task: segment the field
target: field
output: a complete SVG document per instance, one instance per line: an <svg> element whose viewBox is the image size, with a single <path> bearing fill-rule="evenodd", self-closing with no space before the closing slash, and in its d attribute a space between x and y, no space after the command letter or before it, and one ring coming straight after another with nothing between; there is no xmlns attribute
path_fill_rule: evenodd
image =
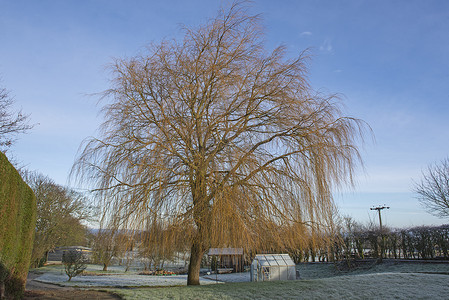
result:
<svg viewBox="0 0 449 300"><path fill-rule="evenodd" d="M105 290L113 293L125 299L449 299L449 263L398 263L387 261L382 264L369 263L349 272L339 271L333 264L317 263L302 264L297 266L301 275L301 280L294 281L250 283L245 274L235 275L229 274L218 277L221 282L217 284L212 280L204 279L202 283L210 283L206 285L192 287L180 286L185 284L185 277L174 276L162 277L138 275L134 272L125 274L118 268L106 274L90 266L90 276L80 276L72 279L73 282L67 283L60 266L48 267L40 278L47 282L60 278L52 283L64 286L74 286ZM236 278L247 281L243 282L231 282ZM167 287L163 285L177 285ZM208 278L215 278L214 275Z"/></svg>

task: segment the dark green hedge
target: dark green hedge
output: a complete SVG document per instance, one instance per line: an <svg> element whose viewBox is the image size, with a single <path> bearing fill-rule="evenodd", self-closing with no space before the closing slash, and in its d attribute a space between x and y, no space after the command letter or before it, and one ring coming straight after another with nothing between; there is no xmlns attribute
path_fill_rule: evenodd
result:
<svg viewBox="0 0 449 300"><path fill-rule="evenodd" d="M23 293L29 266L34 236L34 230L36 219L36 200L33 192L29 186L24 182L18 172L10 163L4 154L0 151L0 267L2 275L0 278L0 293L3 289L7 298L20 298L20 294Z"/></svg>

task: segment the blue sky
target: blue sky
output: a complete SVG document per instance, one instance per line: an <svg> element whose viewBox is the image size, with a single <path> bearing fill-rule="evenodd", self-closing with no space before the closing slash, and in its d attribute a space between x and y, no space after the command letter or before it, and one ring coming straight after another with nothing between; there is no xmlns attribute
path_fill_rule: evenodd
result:
<svg viewBox="0 0 449 300"><path fill-rule="evenodd" d="M449 142L449 1L396 1L392 0L362 1L280 1L254 1L250 9L252 13L261 13L266 32L266 45L269 50L282 43L287 46L289 55L294 56L309 48L312 55L309 78L314 88L330 93L340 93L345 103L345 114L365 120L373 129L375 141L368 140L362 150L366 168L357 171L357 185L354 189L346 188L335 194L341 213L362 222L377 221L377 216L369 207L386 204L392 208L383 213L384 224L395 227L444 224L449 221L430 216L419 204L412 191L413 180L417 181L428 164L437 162L448 156ZM0 0L0 85L8 89L16 102L16 106L31 114L32 123L39 123L29 134L22 136L9 153L30 169L39 171L61 184L66 184L68 174L82 140L95 134L101 119L95 94L107 89L110 76L107 66L115 58L130 57L142 52L150 42L159 42L164 38L182 39L181 24L189 26L203 23L215 15L220 5L220 1L195 0L189 1L120 1L108 0L46 1Z"/></svg>

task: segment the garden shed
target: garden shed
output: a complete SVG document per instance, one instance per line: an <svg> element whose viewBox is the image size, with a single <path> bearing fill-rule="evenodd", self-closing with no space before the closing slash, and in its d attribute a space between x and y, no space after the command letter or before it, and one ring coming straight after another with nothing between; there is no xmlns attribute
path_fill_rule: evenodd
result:
<svg viewBox="0 0 449 300"><path fill-rule="evenodd" d="M81 246L65 246L61 247L57 247L47 253L47 261L50 262L61 262L62 260L63 253L66 251L71 250L81 251L86 258L90 259L92 254L92 249L90 248L85 247Z"/></svg>
<svg viewBox="0 0 449 300"><path fill-rule="evenodd" d="M219 273L236 272L243 272L244 268L243 252L243 248L211 248L208 253L208 255L214 257L215 266L211 266Z"/></svg>
<svg viewBox="0 0 449 300"><path fill-rule="evenodd" d="M286 280L296 280L296 266L295 264L288 254L259 254L261 255L256 255L251 265L251 271L250 273L251 281L263 281Z"/></svg>

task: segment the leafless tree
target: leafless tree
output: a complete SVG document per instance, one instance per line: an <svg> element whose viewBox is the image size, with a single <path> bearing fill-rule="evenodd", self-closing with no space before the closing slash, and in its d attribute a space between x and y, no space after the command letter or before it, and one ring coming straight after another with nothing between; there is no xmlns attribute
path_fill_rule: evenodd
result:
<svg viewBox="0 0 449 300"><path fill-rule="evenodd" d="M21 174L25 180L33 190L36 196L37 206L37 215L35 235L31 262L34 267L38 267L41 263L46 261L46 254L57 246L76 245L81 245L86 243L86 227L81 221L90 219L91 211L88 206L84 196L72 190L58 185L51 179L39 173L33 172L25 171Z"/></svg>
<svg viewBox="0 0 449 300"><path fill-rule="evenodd" d="M420 201L427 209L430 213L442 218L449 217L449 157L436 164L430 165L427 170L422 172L422 178L421 182L415 184L414 190L418 195Z"/></svg>
<svg viewBox="0 0 449 300"><path fill-rule="evenodd" d="M34 126L28 124L29 116L22 113L22 111L15 112L12 110L13 100L8 93L6 89L0 87L0 150L4 151L13 144L16 139L16 135L20 133L25 133Z"/></svg>
<svg viewBox="0 0 449 300"><path fill-rule="evenodd" d="M283 248L300 235L286 235L284 229L297 224L320 224L333 209L331 191L334 186L352 182L354 167L361 161L356 143L363 138L366 126L358 119L342 116L339 99L333 95L327 96L313 91L306 80L307 57L303 54L293 59L287 59L285 47L279 46L270 53L265 50L259 16L249 16L245 4L235 3L227 10L220 11L216 18L197 28L186 28L183 42L167 41L150 47L147 54L128 59L118 59L112 67L115 74L112 88L105 92L106 103L103 109L105 116L101 138L87 139L71 173L83 183L89 184L103 197L107 214L121 217L123 226L139 226L154 211L157 216L188 230L184 237L191 244L188 285L198 284L201 259L208 247L235 246L253 249L258 245Z"/></svg>
<svg viewBox="0 0 449 300"><path fill-rule="evenodd" d="M97 233L95 237L93 249L93 259L95 263L103 264L103 271L107 271L109 265L114 257L120 256L126 246L121 244L120 236L118 232L118 228L114 226L111 226L107 228L101 228Z"/></svg>

